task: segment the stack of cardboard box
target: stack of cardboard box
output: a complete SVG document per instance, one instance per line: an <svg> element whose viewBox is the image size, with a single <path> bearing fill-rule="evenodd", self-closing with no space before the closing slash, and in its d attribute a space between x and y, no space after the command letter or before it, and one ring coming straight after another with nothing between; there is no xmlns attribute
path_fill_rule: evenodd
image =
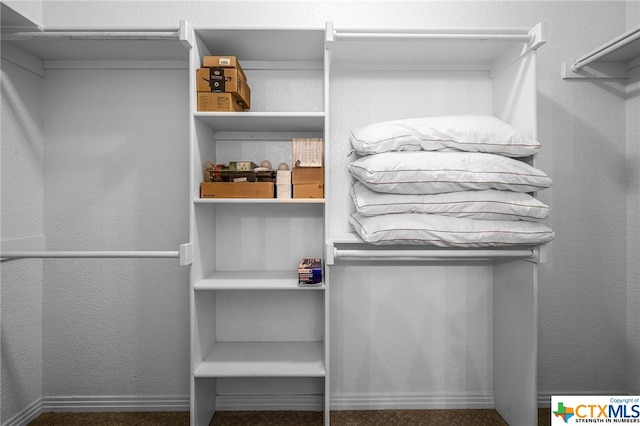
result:
<svg viewBox="0 0 640 426"><path fill-rule="evenodd" d="M250 102L251 92L246 80L246 76L240 64L235 56L204 56L202 66L196 72L197 107L198 111L223 111L232 112L250 109Z"/></svg>
<svg viewBox="0 0 640 426"><path fill-rule="evenodd" d="M291 177L291 182L293 186L293 198L324 198L324 179L323 156L323 138L294 138L292 141L292 161L293 167Z"/></svg>

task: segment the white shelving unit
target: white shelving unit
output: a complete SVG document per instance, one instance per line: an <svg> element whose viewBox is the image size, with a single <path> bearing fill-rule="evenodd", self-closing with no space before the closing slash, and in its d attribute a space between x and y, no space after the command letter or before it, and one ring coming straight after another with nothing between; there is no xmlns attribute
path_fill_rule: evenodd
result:
<svg viewBox="0 0 640 426"><path fill-rule="evenodd" d="M537 416L536 376L537 372L537 262L544 260L544 249L528 246L514 250L433 250L407 251L407 247L386 247L382 250L363 244L348 226L348 216L353 210L348 199L348 130L370 122L410 116L479 112L490 113L536 137L536 49L544 43L544 27L512 28L385 30L335 30L330 22L325 29L194 29L190 71L193 76L204 54L235 54L244 66L252 92L252 111L240 113L198 113L191 97L192 189L191 239L195 247L192 274L192 423L205 425L233 391L251 405L251 391L279 395L306 400L309 393L319 392L315 408L324 410L325 425L329 423L330 401L329 370L329 288L348 284L331 280L333 269L358 259L417 260L428 267L430 261L449 261L463 269L480 261L490 267L493 313L493 394L496 408L511 424L534 424ZM197 196L205 161L227 162L240 159L230 156L245 155L277 155L295 134L325 138L325 200L204 200ZM291 268L302 253L325 258L325 282L319 287L300 289ZM385 90L391 74L399 88ZM274 380L266 385L255 379Z"/></svg>
<svg viewBox="0 0 640 426"><path fill-rule="evenodd" d="M298 287L296 267L302 257L322 257L324 239L325 199L200 199L199 188L206 160L221 163L243 160L258 162L267 159L275 165L284 162L291 164L291 139L297 137L324 137L326 121L325 102L323 30L233 29L196 28L188 31L193 44L190 61L191 88L191 131L192 173L191 239L195 254L191 275L192 337L192 425L207 425L216 410L224 409L229 398L241 399L245 409L260 408L264 394L275 395L276 403L294 404L300 408L325 411L328 423L328 302L328 288L326 284L310 287ZM244 69L252 92L252 105L249 111L234 113L198 112L195 100L195 71L201 64L203 55L236 55Z"/></svg>

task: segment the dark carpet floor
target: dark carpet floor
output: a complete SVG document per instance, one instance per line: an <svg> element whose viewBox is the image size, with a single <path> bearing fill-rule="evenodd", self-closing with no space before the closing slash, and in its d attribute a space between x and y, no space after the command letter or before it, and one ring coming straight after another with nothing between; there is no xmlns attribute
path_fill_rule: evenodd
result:
<svg viewBox="0 0 640 426"><path fill-rule="evenodd" d="M333 426L426 426L502 426L507 424L494 409L481 410L469 409L467 410L386 410L364 411L331 411L331 422ZM184 426L189 425L189 412L109 412L107 413L44 413L28 424L30 426ZM322 412L279 411L235 412L217 412L209 425L213 426L322 426ZM538 426L550 426L550 409L539 409Z"/></svg>

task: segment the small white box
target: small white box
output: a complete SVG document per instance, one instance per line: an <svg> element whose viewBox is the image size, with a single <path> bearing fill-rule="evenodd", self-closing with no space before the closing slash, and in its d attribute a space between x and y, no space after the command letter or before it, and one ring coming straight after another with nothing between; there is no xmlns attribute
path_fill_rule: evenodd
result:
<svg viewBox="0 0 640 426"><path fill-rule="evenodd" d="M291 170L278 170L276 176L276 184L279 185L291 185L292 181L291 178L291 174L292 174Z"/></svg>
<svg viewBox="0 0 640 426"><path fill-rule="evenodd" d="M277 198L280 199L291 199L292 197L292 185L290 184L277 184L276 187Z"/></svg>

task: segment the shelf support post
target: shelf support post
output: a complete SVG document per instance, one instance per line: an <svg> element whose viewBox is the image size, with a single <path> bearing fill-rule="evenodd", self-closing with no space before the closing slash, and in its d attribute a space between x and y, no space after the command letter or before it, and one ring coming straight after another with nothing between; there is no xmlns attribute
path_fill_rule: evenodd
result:
<svg viewBox="0 0 640 426"><path fill-rule="evenodd" d="M335 264L335 247L333 243L334 242L327 242L326 245L325 264L329 266L331 266Z"/></svg>
<svg viewBox="0 0 640 426"><path fill-rule="evenodd" d="M194 47L193 31L191 31L191 27L189 23L185 20L181 20L179 29L178 34L179 39L183 46L190 49Z"/></svg>
<svg viewBox="0 0 640 426"><path fill-rule="evenodd" d="M187 266L192 264L194 258L193 247L193 243L186 243L179 246L179 258L180 266Z"/></svg>

